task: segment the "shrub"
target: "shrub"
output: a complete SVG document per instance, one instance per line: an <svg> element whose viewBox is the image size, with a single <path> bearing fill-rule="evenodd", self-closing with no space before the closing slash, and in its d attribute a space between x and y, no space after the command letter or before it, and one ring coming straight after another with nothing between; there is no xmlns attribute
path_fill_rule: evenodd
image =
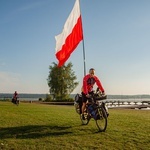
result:
<svg viewBox="0 0 150 150"><path fill-rule="evenodd" d="M41 98L39 98L39 101L43 101L43 99Z"/></svg>
<svg viewBox="0 0 150 150"><path fill-rule="evenodd" d="M49 102L53 101L51 95L49 94L47 94L45 100L43 101L48 102Z"/></svg>

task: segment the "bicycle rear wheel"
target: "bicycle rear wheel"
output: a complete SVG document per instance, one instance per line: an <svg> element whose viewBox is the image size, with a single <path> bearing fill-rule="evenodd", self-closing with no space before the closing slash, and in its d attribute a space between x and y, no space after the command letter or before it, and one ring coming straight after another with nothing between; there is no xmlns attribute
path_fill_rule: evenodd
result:
<svg viewBox="0 0 150 150"><path fill-rule="evenodd" d="M82 125L87 125L89 122L91 118L87 112L84 113L84 119L83 119L81 114L80 116L80 120L81 118Z"/></svg>
<svg viewBox="0 0 150 150"><path fill-rule="evenodd" d="M104 132L106 130L107 126L107 115L105 109L102 107L98 107L97 110L97 117L95 121L96 121L96 124L100 132Z"/></svg>

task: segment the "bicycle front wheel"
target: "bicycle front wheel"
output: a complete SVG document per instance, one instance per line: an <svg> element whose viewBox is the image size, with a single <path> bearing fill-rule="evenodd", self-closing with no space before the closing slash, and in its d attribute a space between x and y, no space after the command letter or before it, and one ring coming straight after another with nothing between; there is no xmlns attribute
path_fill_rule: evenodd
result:
<svg viewBox="0 0 150 150"><path fill-rule="evenodd" d="M89 123L90 119L90 117L88 113L86 112L84 112L84 117L83 119L81 114L80 116L80 120L81 118L82 125L87 125Z"/></svg>
<svg viewBox="0 0 150 150"><path fill-rule="evenodd" d="M104 132L106 130L107 126L107 115L105 109L102 107L98 107L97 110L97 117L95 121L96 121L96 124L100 132Z"/></svg>
<svg viewBox="0 0 150 150"><path fill-rule="evenodd" d="M18 99L16 103L18 107L19 104L19 100Z"/></svg>

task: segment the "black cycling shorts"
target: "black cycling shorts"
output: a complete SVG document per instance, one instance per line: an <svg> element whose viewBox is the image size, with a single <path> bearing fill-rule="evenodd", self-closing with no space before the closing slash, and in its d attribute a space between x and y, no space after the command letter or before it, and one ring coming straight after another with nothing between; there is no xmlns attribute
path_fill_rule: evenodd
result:
<svg viewBox="0 0 150 150"><path fill-rule="evenodd" d="M82 92L82 102L86 103L88 99L85 94L85 93ZM92 93L93 95L93 90L92 92L87 93L91 95Z"/></svg>
<svg viewBox="0 0 150 150"><path fill-rule="evenodd" d="M87 98L85 94L82 92L82 102L86 103L87 102Z"/></svg>

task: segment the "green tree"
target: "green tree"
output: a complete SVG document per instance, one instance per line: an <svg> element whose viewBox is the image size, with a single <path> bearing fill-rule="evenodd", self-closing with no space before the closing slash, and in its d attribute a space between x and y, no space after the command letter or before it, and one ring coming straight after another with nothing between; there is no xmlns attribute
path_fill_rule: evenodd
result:
<svg viewBox="0 0 150 150"><path fill-rule="evenodd" d="M63 67L58 67L56 63L55 62L51 63L54 65L49 66L49 75L47 81L48 81L48 85L50 89L49 90L50 94L53 95L53 99L60 100L64 100L69 98L69 96L77 86L80 83L76 82L76 80L77 78L74 71L72 70L72 66L73 66L71 62L66 65L62 66Z"/></svg>

